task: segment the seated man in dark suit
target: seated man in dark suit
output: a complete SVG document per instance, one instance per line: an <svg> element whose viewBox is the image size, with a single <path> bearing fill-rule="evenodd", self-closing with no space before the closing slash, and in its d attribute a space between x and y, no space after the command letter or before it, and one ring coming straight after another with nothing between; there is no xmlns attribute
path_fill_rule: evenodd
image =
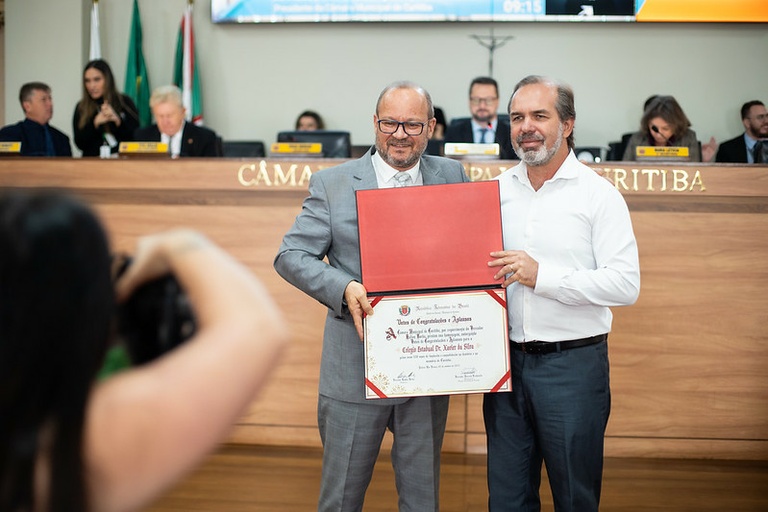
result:
<svg viewBox="0 0 768 512"><path fill-rule="evenodd" d="M40 82L31 82L23 85L20 90L19 99L25 115L25 120L12 125L5 126L0 131L0 141L7 142L21 142L20 155L25 156L72 156L69 137L59 130L48 124L53 115L53 105L50 86Z"/></svg>
<svg viewBox="0 0 768 512"><path fill-rule="evenodd" d="M183 105L182 94L178 87L170 85L161 87L154 90L150 99L150 105L156 124L149 127L137 129L134 133L134 140L162 142L167 144L172 157L215 157L219 156L216 133L212 130L185 121L186 110Z"/></svg>
<svg viewBox="0 0 768 512"><path fill-rule="evenodd" d="M720 144L716 157L716 162L731 163L755 163L754 156L754 149L758 141L768 145L768 113L764 104L757 99L744 104L741 109L741 117L745 130L743 134Z"/></svg>
<svg viewBox="0 0 768 512"><path fill-rule="evenodd" d="M469 91L469 104L472 117L454 120L448 127L445 134L445 142L482 143L500 143L500 158L506 160L518 158L512 146L510 138L510 127L508 119L497 118L497 112L499 105L498 83L491 77L478 77L472 81Z"/></svg>

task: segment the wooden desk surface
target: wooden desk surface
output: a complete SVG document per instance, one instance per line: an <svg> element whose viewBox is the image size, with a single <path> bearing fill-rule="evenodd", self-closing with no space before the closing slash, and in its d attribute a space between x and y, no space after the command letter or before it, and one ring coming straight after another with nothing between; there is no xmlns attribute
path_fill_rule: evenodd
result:
<svg viewBox="0 0 768 512"><path fill-rule="evenodd" d="M768 459L768 291L768 166L681 164L649 167L610 162L591 166L616 185L628 202L640 251L642 286L637 305L614 309L614 324L610 338L613 408L606 439L606 454L614 456ZM294 317L294 344L270 383L235 429L233 442L305 446L320 446L316 425L317 378L325 308L284 282L273 270L272 261L283 236L299 212L312 173L341 161L239 160L232 159L128 160L12 158L0 160L0 187L62 187L90 201L102 216L117 250L130 251L139 235L180 225L199 228L249 266L261 278L286 313ZM452 396L444 450L460 452L483 452L485 447L480 395ZM490 179L516 162L466 161L464 166L472 180Z"/></svg>

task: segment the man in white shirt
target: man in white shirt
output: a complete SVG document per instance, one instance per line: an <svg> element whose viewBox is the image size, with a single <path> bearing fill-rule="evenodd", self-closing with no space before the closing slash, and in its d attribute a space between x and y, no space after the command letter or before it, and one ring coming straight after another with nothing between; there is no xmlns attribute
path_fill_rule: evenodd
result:
<svg viewBox="0 0 768 512"><path fill-rule="evenodd" d="M140 128L135 131L134 138L138 141L150 141L167 143L172 157L212 157L221 156L218 148L216 132L208 129L185 121L186 111L183 105L182 94L178 87L171 85L158 88L154 90L150 99L150 105L156 124L146 128Z"/></svg>
<svg viewBox="0 0 768 512"><path fill-rule="evenodd" d="M540 510L539 491L542 463L546 464L556 512L594 512L598 511L602 475L604 434L610 410L609 368L606 342L612 317L609 307L633 304L638 297L640 282L638 251L626 202L612 184L578 161L572 151L575 116L573 93L569 87L543 77L529 76L517 84L509 105L512 144L523 162L499 176L505 250L492 253L490 266L499 268L496 276L507 289L513 392L485 395L484 414L488 443L489 508L492 512Z"/></svg>

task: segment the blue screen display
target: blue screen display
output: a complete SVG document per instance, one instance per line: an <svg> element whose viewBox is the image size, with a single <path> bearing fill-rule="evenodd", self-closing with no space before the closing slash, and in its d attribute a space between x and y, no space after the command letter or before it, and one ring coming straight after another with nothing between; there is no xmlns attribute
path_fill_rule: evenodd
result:
<svg viewBox="0 0 768 512"><path fill-rule="evenodd" d="M481 21L635 21L635 0L432 0L410 1L382 0L374 1L354 0L211 0L212 20L217 23L269 23L292 22L340 22Z"/></svg>

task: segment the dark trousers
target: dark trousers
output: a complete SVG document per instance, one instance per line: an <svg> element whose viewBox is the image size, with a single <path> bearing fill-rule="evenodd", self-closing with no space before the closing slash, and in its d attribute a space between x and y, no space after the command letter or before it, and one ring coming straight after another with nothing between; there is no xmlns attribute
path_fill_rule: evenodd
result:
<svg viewBox="0 0 768 512"><path fill-rule="evenodd" d="M606 341L594 345L543 355L526 354L516 350L511 351L513 392L486 394L484 398L484 417L487 436L488 462L489 511L537 512L541 510L539 491L543 461L546 465L556 512L594 512L598 510L602 479L604 434L610 410L609 367Z"/></svg>

